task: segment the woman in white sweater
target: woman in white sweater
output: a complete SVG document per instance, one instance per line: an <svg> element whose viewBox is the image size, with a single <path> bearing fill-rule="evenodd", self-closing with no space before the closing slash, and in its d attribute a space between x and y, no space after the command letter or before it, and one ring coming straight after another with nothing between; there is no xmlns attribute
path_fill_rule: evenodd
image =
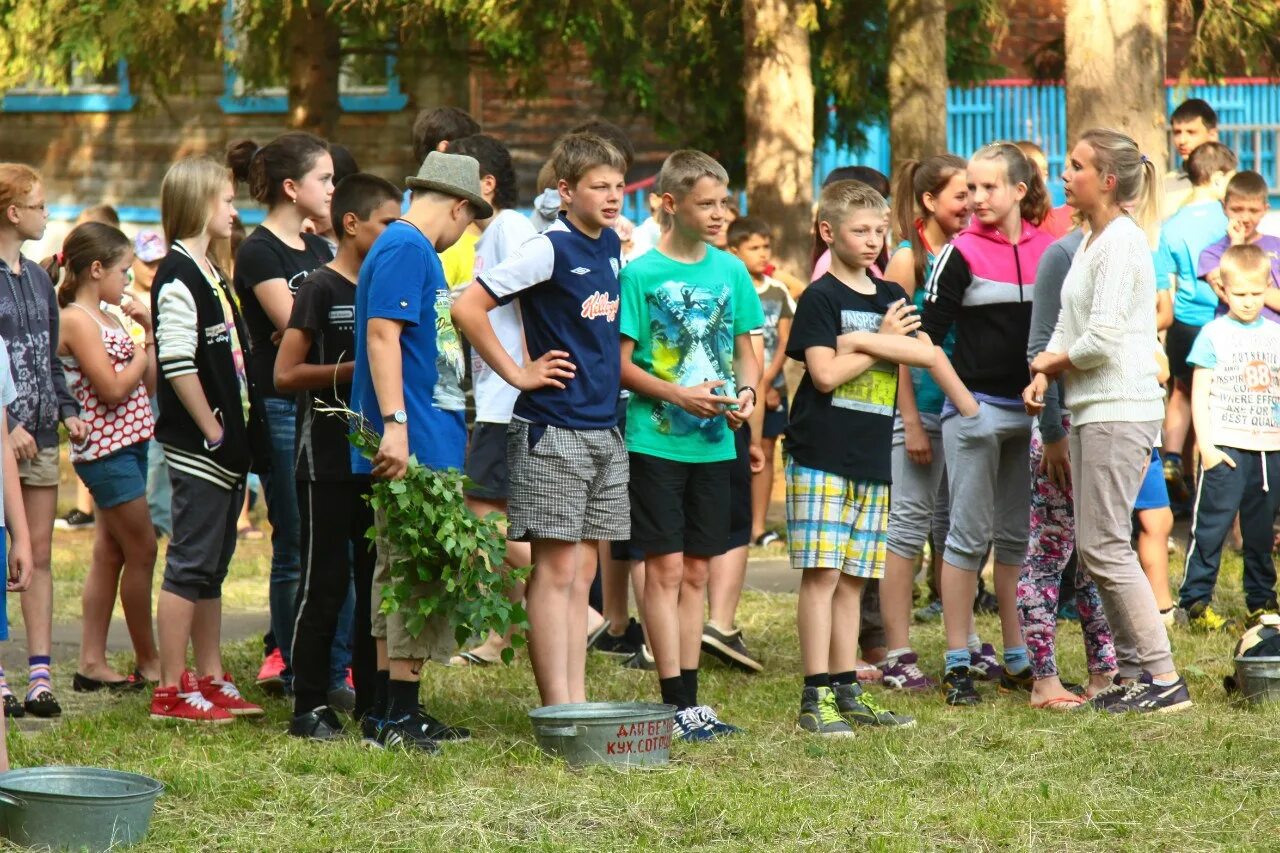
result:
<svg viewBox="0 0 1280 853"><path fill-rule="evenodd" d="M1120 200L1137 199L1135 211L1139 219L1153 212L1157 188L1155 167L1130 138L1114 130L1096 129L1085 132L1072 150L1063 178L1068 202L1088 219L1091 235L1077 250L1063 287L1061 312L1049 347L1030 364L1034 379L1023 394L1029 412L1039 414L1048 382L1060 374L1064 379L1065 403L1073 415L1070 451L1076 507L1076 546L1081 565L1095 580L1114 633L1118 667L1115 684L1092 699L1094 706L1106 711L1169 712L1192 705L1186 685L1176 672L1164 623L1131 544L1131 514L1164 412L1155 356L1155 276L1151 252L1142 227L1121 208Z"/></svg>

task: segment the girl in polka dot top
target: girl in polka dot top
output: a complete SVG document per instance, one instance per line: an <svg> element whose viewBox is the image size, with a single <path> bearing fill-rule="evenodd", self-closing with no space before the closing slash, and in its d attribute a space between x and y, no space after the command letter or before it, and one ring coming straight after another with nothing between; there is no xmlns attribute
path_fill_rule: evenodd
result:
<svg viewBox="0 0 1280 853"><path fill-rule="evenodd" d="M123 297L133 259L132 242L115 227L92 222L79 225L69 234L60 253L57 295L61 309L58 353L71 391L82 409L89 437L71 447L73 468L92 494L98 511L93 558L83 594L83 631L79 667L72 686L78 691L140 689L159 676L159 659L152 629L151 588L156 552L156 538L145 497L147 445L155 431L147 395L154 390L156 375L155 345L148 305ZM132 674L122 675L111 667L106 659L106 636L118 587L138 665ZM135 341L109 306L116 306L143 331L142 342Z"/></svg>

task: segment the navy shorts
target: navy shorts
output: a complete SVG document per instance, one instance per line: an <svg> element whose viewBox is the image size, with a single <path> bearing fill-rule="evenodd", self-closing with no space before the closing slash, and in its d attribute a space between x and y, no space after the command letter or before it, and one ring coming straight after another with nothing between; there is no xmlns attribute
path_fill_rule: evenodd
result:
<svg viewBox="0 0 1280 853"><path fill-rule="evenodd" d="M1135 511L1170 507L1170 502L1167 487L1163 474L1161 458L1157 450L1153 448L1151 460L1145 475L1135 503Z"/></svg>
<svg viewBox="0 0 1280 853"><path fill-rule="evenodd" d="M115 507L144 496L146 496L148 442L139 442L92 461L74 463L76 473L88 489L96 505L103 509Z"/></svg>
<svg viewBox="0 0 1280 853"><path fill-rule="evenodd" d="M464 470L465 475L472 480L472 485L464 491L467 496L484 500L506 500L509 495L509 472L507 456L507 440L506 436L508 424L502 423L476 422L472 429Z"/></svg>
<svg viewBox="0 0 1280 853"><path fill-rule="evenodd" d="M776 409L766 411L761 432L763 438L776 438L785 432L788 421L788 407L784 389L779 389L782 396L780 406Z"/></svg>

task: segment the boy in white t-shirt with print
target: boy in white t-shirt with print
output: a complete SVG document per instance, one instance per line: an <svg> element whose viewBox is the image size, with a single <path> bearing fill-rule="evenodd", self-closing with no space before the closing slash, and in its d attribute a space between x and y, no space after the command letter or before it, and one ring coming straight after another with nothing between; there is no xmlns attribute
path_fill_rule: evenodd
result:
<svg viewBox="0 0 1280 853"><path fill-rule="evenodd" d="M1244 589L1250 624L1257 624L1263 614L1280 612L1276 597L1272 523L1280 504L1280 326L1261 317L1272 266L1267 254L1255 245L1246 244L1229 247L1221 258L1222 292L1230 312L1209 322L1199 334L1187 359L1195 368L1192 390L1192 414L1202 462L1186 571L1179 603L1193 621L1209 608L1220 564L1222 547L1238 512L1244 548Z"/></svg>

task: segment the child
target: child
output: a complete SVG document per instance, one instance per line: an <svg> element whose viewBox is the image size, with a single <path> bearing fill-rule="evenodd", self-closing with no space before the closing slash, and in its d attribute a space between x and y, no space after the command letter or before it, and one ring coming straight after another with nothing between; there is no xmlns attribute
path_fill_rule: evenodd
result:
<svg viewBox="0 0 1280 853"><path fill-rule="evenodd" d="M729 229L729 251L742 260L752 278L765 318L763 333L764 362L760 385L765 390L763 404L764 419L761 446L764 453L764 469L752 477L752 541L757 545L766 545L778 538L776 534L764 532L765 517L772 489L776 440L783 432L787 423L786 380L782 373L795 304L785 286L766 273L771 264L771 232L763 222L753 217L745 217L735 221Z"/></svg>
<svg viewBox="0 0 1280 853"><path fill-rule="evenodd" d="M260 418L242 344L244 329L224 277L209 258L211 241L229 239L233 228L235 190L229 170L209 157L180 159L166 172L161 189L162 224L170 249L157 271L151 306L159 367L158 388L160 415L155 431L170 466L173 527L157 609L161 673L151 701L151 719L223 724L238 716L261 716L263 709L244 700L224 669L220 650L221 588L236 546L236 527L253 448L265 442L265 427ZM195 646L196 675L186 669L187 644Z"/></svg>
<svg viewBox="0 0 1280 853"><path fill-rule="evenodd" d="M926 369L900 367L892 449L892 478L884 576L879 584L881 609L889 649L882 670L883 684L894 689L916 691L932 689L937 684L920 669L916 652L910 646L910 623L916 562L922 557L926 540L932 540L930 574L936 574L949 527L949 506L940 418L945 397ZM925 306L925 285L943 248L970 223L966 161L949 153L901 164L897 192L897 228L901 242L886 268L886 279L901 285L919 311ZM954 348L954 336L948 336L940 345L949 357Z"/></svg>
<svg viewBox="0 0 1280 853"><path fill-rule="evenodd" d="M342 726L328 700L332 685L334 642L354 575L353 673L357 694L354 709L357 719L371 707L376 665L370 627L374 551L365 534L374 521L367 500L368 478L352 474L345 421L317 409L347 407L351 396L350 380L354 372L355 287L363 261L378 236L400 215L399 190L387 180L357 172L338 183L332 201L333 232L338 238L338 255L328 264L314 271L300 284L274 366L275 386L283 392L299 392L299 448L296 466L297 496L301 514L302 590L291 658L295 696L291 735L325 741L341 736Z"/></svg>
<svg viewBox="0 0 1280 853"><path fill-rule="evenodd" d="M890 452L898 371L893 362L929 367L935 358L931 342L922 335L912 339L920 321L902 288L867 274L882 249L888 229L888 209L881 194L857 181L837 181L824 188L818 206L818 231L831 252L831 269L800 296L787 353L807 367L796 393L786 438L789 457L786 470L788 541L793 568L803 570L797 614L804 674L799 726L806 731L828 736L849 736L852 724L898 726L915 722L883 708L857 684L854 672L861 598L865 581L883 576L889 498Z"/></svg>
<svg viewBox="0 0 1280 853"><path fill-rule="evenodd" d="M533 569L526 590L530 657L543 706L585 701L588 596L596 565L598 540L626 540L630 535L626 460L616 417L620 364L618 326L620 243L612 227L621 207L625 161L618 149L594 134L569 134L558 143L551 157L565 211L540 235L522 244L506 261L486 271L455 302L452 316L477 353L506 383L520 390L507 431L507 460L509 468L508 538L531 543ZM528 357L521 366L508 354L490 319L492 309L518 299Z"/></svg>
<svg viewBox="0 0 1280 853"><path fill-rule="evenodd" d="M25 712L44 719L62 714L51 685L51 658L53 583L51 571L51 548L59 478L58 424L64 424L73 442L82 442L89 434L57 360L58 326L57 305L52 282L44 270L21 253L24 242L42 239L49 216L41 176L27 165L0 162L0 338L8 346L17 395L6 411L10 428L5 441L17 459L33 561L33 574L21 600L29 654L28 679L23 700L13 694L0 669L0 696L5 716L21 717Z"/></svg>
<svg viewBox="0 0 1280 853"><path fill-rule="evenodd" d="M475 219L492 216L492 208L483 198L475 159L431 150L416 176L405 179L414 197L404 219L391 223L374 243L360 268L356 293L355 362L350 401L366 426L382 434L373 463L352 448L352 473L392 480L404 478L411 454L419 464L438 469L462 467L466 437L460 385L463 372L461 343L448 315L450 296L438 253L454 244ZM374 705L363 721L365 738L377 744L436 752L440 741L468 740L469 731L446 725L425 712L419 702L420 676L425 659L446 656L454 649L452 637L437 618L413 635L402 612L381 613L381 588L391 580L390 566L401 557L391 550L382 514L375 513L377 559L371 606L377 661Z"/></svg>
<svg viewBox="0 0 1280 853"><path fill-rule="evenodd" d="M97 508L93 556L83 593L82 639L79 666L72 685L76 691L139 689L160 677L160 664L152 626L151 591L156 552L155 533L146 501L147 446L155 431L148 396L155 390L156 365L149 307L134 298L122 302L133 257L132 242L116 228L98 223L78 225L68 236L59 255L58 301L62 307L59 355L71 389L91 430L86 442L72 445L70 457L77 474L87 487ZM118 587L138 666L131 676L122 676L111 668L106 657L106 640ZM101 308L116 305L144 332L143 346L139 347L116 315Z"/></svg>
<svg viewBox="0 0 1280 853"><path fill-rule="evenodd" d="M1280 392L1280 325L1263 321L1260 317L1272 273L1272 260L1255 244L1233 245L1223 253L1220 267L1223 291L1230 313L1209 322L1201 331L1187 359L1195 366L1192 393L1192 411L1201 459L1200 478L1184 580L1179 603L1194 623L1212 600L1224 542L1238 512L1244 547L1244 585L1250 625L1257 624L1263 614L1277 613L1272 525L1280 500L1280 428L1276 416L1276 400Z"/></svg>
<svg viewBox="0 0 1280 853"><path fill-rule="evenodd" d="M1268 188L1264 178L1258 172L1245 171L1234 174L1227 184L1223 198L1223 210L1227 219L1227 235L1204 249L1200 254L1197 265L1197 275L1210 282L1220 297L1223 293L1219 269L1222 255L1231 245L1255 245L1266 254L1270 262L1269 287L1264 297L1263 317L1273 322L1280 322L1280 237L1259 233L1258 226L1268 209ZM1219 317L1227 309L1220 303L1217 309Z"/></svg>
<svg viewBox="0 0 1280 853"><path fill-rule="evenodd" d="M1217 142L1206 142L1189 154L1184 166L1194 185L1181 208L1162 225L1155 261L1157 281L1157 326L1168 329L1166 343L1173 383L1163 428L1163 465L1170 496L1175 504L1184 504L1189 498L1183 467L1182 454L1190 425L1189 397L1192 370L1185 360L1200 328L1213 317L1219 300L1211 285L1197 274L1198 261L1204 249L1226 234L1228 222L1222 206L1226 186L1236 167L1236 157L1229 149Z"/></svg>
<svg viewBox="0 0 1280 853"><path fill-rule="evenodd" d="M1215 110L1204 99L1192 98L1181 103L1170 116L1170 122L1173 141L1178 157L1184 159L1183 169L1172 169L1166 174L1164 184L1164 200L1161 208L1168 216L1185 205L1195 186L1195 181L1186 168L1186 160L1197 148L1207 142L1216 142L1218 138L1218 118Z"/></svg>
<svg viewBox="0 0 1280 853"><path fill-rule="evenodd" d="M5 592L20 592L26 588L32 572L32 562L30 542L22 500L17 460L10 448L6 409L14 401L17 392L11 373L7 346L0 339L0 463L3 467L0 482L0 492L3 496L3 515L0 519L0 562L6 566ZM5 720L9 715L7 711L0 714L0 773L6 772L9 768L5 731ZM0 595L0 640L8 640L7 609L4 605L4 595Z"/></svg>
<svg viewBox="0 0 1280 853"><path fill-rule="evenodd" d="M1073 220L1074 209L1065 204L1048 209L1043 219L1039 224L1040 229L1056 239L1064 236L1075 227ZM1014 143L1040 172L1042 180L1047 187L1051 179L1048 160L1045 152L1040 145L1030 140L1020 140Z"/></svg>
<svg viewBox="0 0 1280 853"><path fill-rule="evenodd" d="M167 253L167 247L163 235L156 231L148 229L138 232L134 240L134 262L131 268L131 281L126 291L132 298L149 307L151 302L151 292L160 262ZM172 526L169 475L163 452L158 442L153 441L148 444L147 502L156 538L169 535ZM153 393L151 400L153 424L158 414L158 407Z"/></svg>
<svg viewBox="0 0 1280 853"><path fill-rule="evenodd" d="M474 482L466 492L467 504L482 518L492 512L505 514L509 492L506 432L520 391L508 384L473 351L471 367L475 406L475 422L468 445L465 473ZM502 143L490 136L479 134L451 142L448 151L474 157L479 164L483 194L495 211L492 218L477 221L480 237L476 244L474 271L477 277L498 266L519 247L537 234L529 219L514 209L517 201L516 177L510 153ZM510 303L493 308L488 318L506 353L518 365L523 363L525 345L518 305ZM498 662L510 639L492 633L482 644L452 659L450 663L483 665ZM530 565L531 555L528 543L512 541L507 546L507 563L513 567Z"/></svg>
<svg viewBox="0 0 1280 853"><path fill-rule="evenodd" d="M237 181L247 183L252 198L269 209L261 224L243 242L235 254L234 285L254 356L250 361L250 382L262 396L270 443L269 470L263 481L272 533L272 555L269 603L271 636L257 680L260 686L287 689L291 680L288 657L294 625L300 568L298 507L293 480L297 409L294 397L275 390L273 372L277 342L288 321L296 288L306 275L332 258L328 245L317 235L302 233L307 218L329 218L334 166L326 142L308 133L290 131L260 148L250 140L235 141L228 149L227 160Z"/></svg>
<svg viewBox="0 0 1280 853"><path fill-rule="evenodd" d="M1047 191L1038 171L1014 144L1000 142L983 147L971 157L966 171L975 220L941 252L929 281L922 327L932 340L941 341L955 328L954 364L942 354L931 373L949 400L941 415L951 509L950 525L940 575L947 645L944 684L948 705L971 705L981 701L972 679L1027 679L1031 671L1018 620L1015 591L1028 540L1030 416L1025 413L1020 394L1026 383L1025 350L1028 338L1035 278L1039 259L1053 240L1034 225L1047 206ZM972 607L978 576L992 543L995 547L995 582L1004 644L1003 671L990 648L972 630Z"/></svg>
<svg viewBox="0 0 1280 853"><path fill-rule="evenodd" d="M751 345L751 332L764 324L760 303L743 262L709 245L725 227L728 176L721 165L701 152L684 149L667 157L654 184L662 196L662 214L667 223L656 247L623 269L622 357L624 385L632 391L627 413L626 445L629 451L633 544L645 553L646 571L643 612L648 639L656 662L663 702L677 706L676 737L685 740L704 740L736 731L698 701L697 680L703 630L703 604L710 558L726 552L730 531L730 468L738 452L730 432L744 425L754 407L760 367Z"/></svg>
<svg viewBox="0 0 1280 853"><path fill-rule="evenodd" d="M481 133L481 127L469 113L456 107L447 106L419 111L412 127L414 162L421 164L430 151L446 152L451 141ZM473 225L451 246L439 253L446 281L450 290L458 289L470 283L474 277L475 246L481 232ZM405 190L402 211L407 212L411 202L411 190Z"/></svg>

